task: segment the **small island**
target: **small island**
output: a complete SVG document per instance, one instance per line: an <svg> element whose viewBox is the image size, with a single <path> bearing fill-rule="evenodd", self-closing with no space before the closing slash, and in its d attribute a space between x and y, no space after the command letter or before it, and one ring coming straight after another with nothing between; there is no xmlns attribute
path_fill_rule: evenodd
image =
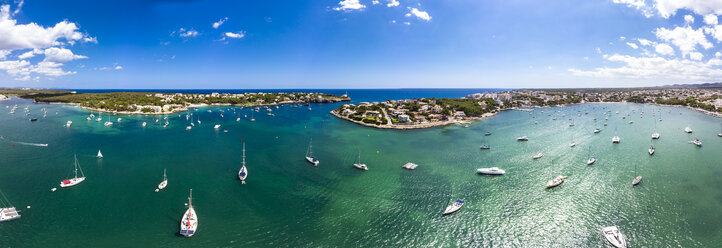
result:
<svg viewBox="0 0 722 248"><path fill-rule="evenodd" d="M61 103L74 104L89 110L103 112L125 114L167 114L186 111L192 107L212 105L257 106L288 104L319 103L331 103L351 100L347 95L339 96L321 93L309 93L303 92L281 93L248 92L239 94L223 93L199 94L175 93L133 92L87 93L78 93L71 91L24 89L0 89L0 95L16 96L21 98L32 99L36 102L51 103Z"/></svg>

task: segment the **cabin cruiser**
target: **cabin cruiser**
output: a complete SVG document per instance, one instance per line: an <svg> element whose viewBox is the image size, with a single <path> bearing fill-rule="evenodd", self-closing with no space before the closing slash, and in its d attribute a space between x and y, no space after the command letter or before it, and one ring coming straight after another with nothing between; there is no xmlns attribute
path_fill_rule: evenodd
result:
<svg viewBox="0 0 722 248"><path fill-rule="evenodd" d="M618 136L614 136L612 139L612 142L615 143L620 143L620 138Z"/></svg>
<svg viewBox="0 0 722 248"><path fill-rule="evenodd" d="M447 215L455 212L459 210L463 206L464 202L465 201L459 200L457 200L457 201L447 207L443 213L443 215Z"/></svg>
<svg viewBox="0 0 722 248"><path fill-rule="evenodd" d="M696 138L691 142L694 144L698 146L699 147L703 146L702 145L702 142L697 138Z"/></svg>
<svg viewBox="0 0 722 248"><path fill-rule="evenodd" d="M216 124L214 127L214 129L219 129L221 125L220 124Z"/></svg>
<svg viewBox="0 0 722 248"><path fill-rule="evenodd" d="M519 137L518 136L517 141L528 141L528 137L526 136L521 136L523 137Z"/></svg>
<svg viewBox="0 0 722 248"><path fill-rule="evenodd" d="M626 248L627 246L626 240L624 235L620 232L616 226L610 226L608 227L603 227L602 230L603 234L608 241L614 246L618 248Z"/></svg>
<svg viewBox="0 0 722 248"><path fill-rule="evenodd" d="M506 172L502 169L497 168L499 167L493 167L489 168L481 168L477 169L477 173L481 174L490 175L504 175L505 173Z"/></svg>
<svg viewBox="0 0 722 248"><path fill-rule="evenodd" d="M73 122L71 121L67 121L65 126L68 127L70 127L71 126Z"/></svg>
<svg viewBox="0 0 722 248"><path fill-rule="evenodd" d="M547 188L555 187L563 183L566 176L561 176L561 175L549 181L548 182L546 185Z"/></svg>
<svg viewBox="0 0 722 248"><path fill-rule="evenodd" d="M486 136L488 136L492 134L491 132L487 131L483 134Z"/></svg>

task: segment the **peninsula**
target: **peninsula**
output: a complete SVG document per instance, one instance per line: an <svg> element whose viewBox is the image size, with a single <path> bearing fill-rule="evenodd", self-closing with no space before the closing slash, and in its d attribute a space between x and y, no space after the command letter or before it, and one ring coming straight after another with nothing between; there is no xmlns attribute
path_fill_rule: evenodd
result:
<svg viewBox="0 0 722 248"><path fill-rule="evenodd" d="M37 102L74 104L86 109L103 112L127 114L167 114L185 111L189 108L208 105L262 106L267 105L314 103L328 103L350 101L347 95L339 96L321 93L309 93L303 92L279 93L250 92L239 94L222 93L200 94L171 93L137 92L85 93L78 93L70 91L27 89L0 89L0 95L16 96L21 98L32 99Z"/></svg>

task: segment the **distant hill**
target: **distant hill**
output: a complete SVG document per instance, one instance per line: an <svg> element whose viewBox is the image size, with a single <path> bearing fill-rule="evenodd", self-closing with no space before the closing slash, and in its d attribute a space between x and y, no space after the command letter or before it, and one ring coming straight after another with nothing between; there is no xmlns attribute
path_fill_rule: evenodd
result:
<svg viewBox="0 0 722 248"><path fill-rule="evenodd" d="M722 82L717 82L716 83L712 83L692 84L677 84L660 86L656 87L658 88L722 88Z"/></svg>

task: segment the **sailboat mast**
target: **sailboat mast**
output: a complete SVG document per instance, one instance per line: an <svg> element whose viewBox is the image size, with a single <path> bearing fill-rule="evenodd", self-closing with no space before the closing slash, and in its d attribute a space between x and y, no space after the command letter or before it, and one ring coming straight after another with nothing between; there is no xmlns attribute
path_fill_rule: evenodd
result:
<svg viewBox="0 0 722 248"><path fill-rule="evenodd" d="M167 180L166 171L166 169L164 169L164 181Z"/></svg>
<svg viewBox="0 0 722 248"><path fill-rule="evenodd" d="M190 194L188 200L189 198L189 208L192 208L192 189L190 189Z"/></svg>
<svg viewBox="0 0 722 248"><path fill-rule="evenodd" d="M242 158L242 164L245 168L246 163L245 158L246 158L245 153L245 143L243 143L243 148L242 152L243 150L242 155L243 153Z"/></svg>
<svg viewBox="0 0 722 248"><path fill-rule="evenodd" d="M74 170L75 178L79 177L77 176L78 166L77 156L75 153L74 158Z"/></svg>

